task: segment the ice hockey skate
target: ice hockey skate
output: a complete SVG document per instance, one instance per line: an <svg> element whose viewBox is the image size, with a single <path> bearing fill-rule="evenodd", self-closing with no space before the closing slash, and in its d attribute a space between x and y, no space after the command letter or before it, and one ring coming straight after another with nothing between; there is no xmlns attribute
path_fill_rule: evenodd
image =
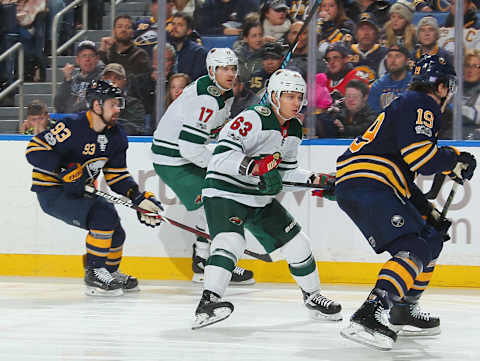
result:
<svg viewBox="0 0 480 361"><path fill-rule="evenodd" d="M390 323L392 324L392 328L397 332L399 336L431 336L441 334L440 323L440 319L422 310L418 303L409 303L405 302L403 303L398 303L393 306L390 311Z"/></svg>
<svg viewBox="0 0 480 361"><path fill-rule="evenodd" d="M114 278L106 268L87 268L84 279L86 286L85 294L89 296L119 296L123 295L122 284L121 282Z"/></svg>
<svg viewBox="0 0 480 361"><path fill-rule="evenodd" d="M349 326L339 332L342 336L352 341L380 350L388 350L392 349L393 345L397 338L396 332L392 330L388 320L388 306L384 300L382 300L374 290L362 305L351 317Z"/></svg>
<svg viewBox="0 0 480 361"><path fill-rule="evenodd" d="M309 293L302 290L305 305L309 311L310 317L317 320L320 319L325 319L333 321L341 321L343 318L341 311L341 305L334 301L329 299L321 294L319 291L313 293Z"/></svg>
<svg viewBox="0 0 480 361"><path fill-rule="evenodd" d="M118 270L110 274L118 281L122 283L122 288L124 292L138 292L141 290L138 286L138 281L136 277L122 273Z"/></svg>
<svg viewBox="0 0 480 361"><path fill-rule="evenodd" d="M193 246L192 264L193 276L192 281L196 283L204 283L204 271L206 266L207 260L197 255L196 250L195 243ZM253 272L245 269L241 267L236 266L232 272L232 276L230 281L230 285L250 285L255 284L255 280L253 276Z"/></svg>
<svg viewBox="0 0 480 361"><path fill-rule="evenodd" d="M213 292L204 289L201 299L197 308L195 312L195 319L192 326L193 330L205 327L212 324L219 322L229 317L233 311L234 307L232 303L225 301L221 301L221 299L218 295Z"/></svg>

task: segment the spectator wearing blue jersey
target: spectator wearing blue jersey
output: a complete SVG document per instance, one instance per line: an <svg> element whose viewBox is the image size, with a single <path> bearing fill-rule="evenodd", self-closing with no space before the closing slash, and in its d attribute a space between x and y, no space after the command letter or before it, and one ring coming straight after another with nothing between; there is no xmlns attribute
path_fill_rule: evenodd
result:
<svg viewBox="0 0 480 361"><path fill-rule="evenodd" d="M396 98L407 89L411 79L411 75L408 64L410 56L408 51L405 47L393 46L388 51L384 62L387 70L387 73L373 83L368 98L368 104L375 113L380 113Z"/></svg>
<svg viewBox="0 0 480 361"><path fill-rule="evenodd" d="M480 139L480 49L475 49L467 52L465 56L464 65L464 103L462 109L464 129L464 134L467 138L474 139Z"/></svg>
<svg viewBox="0 0 480 361"><path fill-rule="evenodd" d="M177 59L177 71L188 75L192 80L196 80L200 76L207 74L205 63L207 53L206 49L190 39L190 35L192 34L192 17L182 12L178 12L173 15L172 24L172 29L168 36L168 41L175 47Z"/></svg>

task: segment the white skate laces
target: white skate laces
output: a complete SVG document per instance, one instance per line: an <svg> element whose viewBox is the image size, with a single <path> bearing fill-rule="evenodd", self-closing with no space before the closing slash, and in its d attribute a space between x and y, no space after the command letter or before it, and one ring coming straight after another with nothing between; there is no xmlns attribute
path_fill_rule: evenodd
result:
<svg viewBox="0 0 480 361"><path fill-rule="evenodd" d="M421 308L418 304L411 304L410 306L410 310L411 316L415 318L424 320L426 321L430 321L431 316L432 317L431 313L424 311Z"/></svg>
<svg viewBox="0 0 480 361"><path fill-rule="evenodd" d="M237 274L237 275L242 276L244 275L245 269L244 269L240 267L236 266L234 270L231 272Z"/></svg>
<svg viewBox="0 0 480 361"><path fill-rule="evenodd" d="M389 328L391 328L391 326L388 317L388 313L384 308L384 307L379 304L377 308L376 307L374 316L377 321L381 324Z"/></svg>
<svg viewBox="0 0 480 361"><path fill-rule="evenodd" d="M110 273L106 268L95 268L94 270L93 268L94 275L101 281L107 284L110 284L114 279L112 275Z"/></svg>
<svg viewBox="0 0 480 361"><path fill-rule="evenodd" d="M306 303L313 303L321 306L325 308L328 308L334 301L329 299L318 292L316 292L312 294L307 298Z"/></svg>

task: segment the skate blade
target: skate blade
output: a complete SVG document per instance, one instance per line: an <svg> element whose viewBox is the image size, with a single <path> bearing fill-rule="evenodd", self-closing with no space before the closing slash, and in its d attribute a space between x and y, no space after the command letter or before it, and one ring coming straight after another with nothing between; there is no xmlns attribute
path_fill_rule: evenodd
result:
<svg viewBox="0 0 480 361"><path fill-rule="evenodd" d="M411 326L397 326L393 325L393 329L397 332L398 336L405 337L416 337L435 336L441 334L441 330L439 326L433 328L423 329Z"/></svg>
<svg viewBox="0 0 480 361"><path fill-rule="evenodd" d="M140 289L137 285L136 287L128 289L124 288L123 287L123 292L130 293L140 292Z"/></svg>
<svg viewBox="0 0 480 361"><path fill-rule="evenodd" d="M384 351L387 351L392 349L394 341L390 338L382 334L368 330L362 326L358 324L351 322L347 328L341 330L340 333L343 337L357 343L365 345L372 348Z"/></svg>
<svg viewBox="0 0 480 361"><path fill-rule="evenodd" d="M192 278L192 282L197 283L204 283L204 274L202 273L203 274L198 273L194 273Z"/></svg>
<svg viewBox="0 0 480 361"><path fill-rule="evenodd" d="M316 320L323 320L336 321L340 321L344 318L343 317L342 313L340 312L333 314L326 314L319 311L309 309L308 312L309 314L311 319Z"/></svg>
<svg viewBox="0 0 480 361"><path fill-rule="evenodd" d="M231 280L229 284L230 285L238 285L242 286L247 285L252 285L256 283L255 279L253 278L250 279L242 281L235 281Z"/></svg>
<svg viewBox="0 0 480 361"><path fill-rule="evenodd" d="M123 291L121 288L109 291L94 287L86 286L85 290L85 294L88 296L105 297L114 297L121 296L123 295Z"/></svg>
<svg viewBox="0 0 480 361"><path fill-rule="evenodd" d="M192 330L194 330L202 328L219 322L229 317L232 312L232 309L228 307L220 307L214 310L214 316L208 316L208 314L204 313L197 315L192 325Z"/></svg>

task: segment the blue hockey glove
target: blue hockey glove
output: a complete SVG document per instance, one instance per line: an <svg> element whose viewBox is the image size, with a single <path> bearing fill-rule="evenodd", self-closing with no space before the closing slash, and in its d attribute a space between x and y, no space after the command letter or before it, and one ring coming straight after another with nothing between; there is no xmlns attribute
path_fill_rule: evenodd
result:
<svg viewBox="0 0 480 361"><path fill-rule="evenodd" d="M132 203L136 206L147 212L137 211L137 216L140 222L150 227L155 227L159 225L163 220L155 215L162 215L164 209L161 203L154 197L153 193L147 192L140 193L136 191L131 197Z"/></svg>
<svg viewBox="0 0 480 361"><path fill-rule="evenodd" d="M63 187L64 191L69 197L74 198L79 198L83 197L87 176L84 174L82 166L80 163L70 163L64 171L60 172L60 177L63 183Z"/></svg>

